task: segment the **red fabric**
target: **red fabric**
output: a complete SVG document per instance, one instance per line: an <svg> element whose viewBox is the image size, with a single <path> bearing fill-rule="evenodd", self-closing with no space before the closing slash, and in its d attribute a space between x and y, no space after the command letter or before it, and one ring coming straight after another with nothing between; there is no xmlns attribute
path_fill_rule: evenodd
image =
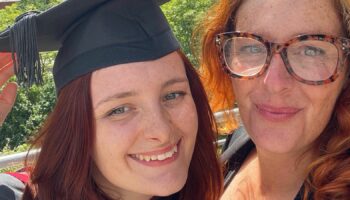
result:
<svg viewBox="0 0 350 200"><path fill-rule="evenodd" d="M6 66L11 65L12 65L13 61L12 63L12 57L11 53L6 53L0 52L0 69Z"/></svg>
<svg viewBox="0 0 350 200"><path fill-rule="evenodd" d="M8 174L16 178L24 183L27 183L29 179L29 175L25 172L9 172L5 173Z"/></svg>

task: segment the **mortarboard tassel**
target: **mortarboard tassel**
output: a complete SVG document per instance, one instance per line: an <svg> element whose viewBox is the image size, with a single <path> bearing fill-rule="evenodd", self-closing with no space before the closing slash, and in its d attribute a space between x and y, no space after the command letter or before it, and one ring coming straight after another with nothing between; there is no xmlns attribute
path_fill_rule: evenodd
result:
<svg viewBox="0 0 350 200"><path fill-rule="evenodd" d="M29 12L20 16L16 19L16 23L10 28L10 43L12 54L12 58L13 60L15 73L17 77L17 80L20 85L29 87L35 84L40 84L43 82L42 75L42 71L40 59L37 42L36 21L37 12Z"/></svg>

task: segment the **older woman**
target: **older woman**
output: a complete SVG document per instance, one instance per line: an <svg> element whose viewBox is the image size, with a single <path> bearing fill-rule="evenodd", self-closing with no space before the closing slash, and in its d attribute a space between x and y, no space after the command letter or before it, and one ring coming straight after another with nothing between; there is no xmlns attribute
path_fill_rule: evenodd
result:
<svg viewBox="0 0 350 200"><path fill-rule="evenodd" d="M98 200L124 199L122 200L177 199L218 199L221 191L221 176L214 143L215 138L212 132L212 117L205 93L195 70L180 50L178 44L157 4L151 0L88 0L68 0L42 14L31 14L21 20L9 30L9 39L13 44L17 54L15 66L17 76L25 85L40 81L40 75L36 73L40 66L36 60L33 66L24 65L35 60L35 52L20 51L28 40L21 40L28 33L20 31L34 29L27 24L37 24L38 49L45 50L60 47L53 71L58 97L55 108L43 125L33 147L40 147L41 151L33 166L28 162L28 168L32 167L30 184L26 186L23 199L47 200L51 199L70 200L75 199ZM28 59L29 53L34 56Z"/></svg>
<svg viewBox="0 0 350 200"><path fill-rule="evenodd" d="M233 154L228 163L228 182L222 199L306 199L350 199L350 116L349 51L350 43L349 34L350 2L343 0L297 0L293 1L285 0L276 1L272 0L220 0L208 13L208 17L203 26L202 70L205 76L206 85L210 90L214 107L237 103L243 123L249 137Z"/></svg>

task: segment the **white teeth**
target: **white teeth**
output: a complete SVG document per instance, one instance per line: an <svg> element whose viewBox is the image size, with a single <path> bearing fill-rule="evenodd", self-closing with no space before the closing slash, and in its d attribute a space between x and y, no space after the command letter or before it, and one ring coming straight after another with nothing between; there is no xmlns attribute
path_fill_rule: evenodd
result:
<svg viewBox="0 0 350 200"><path fill-rule="evenodd" d="M144 158L148 163L151 159L151 157L149 156L145 156Z"/></svg>
<svg viewBox="0 0 350 200"><path fill-rule="evenodd" d="M152 155L151 158L151 160L157 160L157 156L156 155Z"/></svg>
<svg viewBox="0 0 350 200"><path fill-rule="evenodd" d="M168 157L166 157L165 154L161 154L157 156L158 160L164 160Z"/></svg>
<svg viewBox="0 0 350 200"><path fill-rule="evenodd" d="M174 148L173 148L169 151L165 153L157 155L148 155L134 154L133 157L138 159L142 161L143 160L149 162L149 161L153 161L157 160L161 161L171 157L177 152L178 152L177 146L175 144Z"/></svg>
<svg viewBox="0 0 350 200"><path fill-rule="evenodd" d="M165 152L165 157L168 158L170 158L173 154L173 152L167 152L166 154Z"/></svg>

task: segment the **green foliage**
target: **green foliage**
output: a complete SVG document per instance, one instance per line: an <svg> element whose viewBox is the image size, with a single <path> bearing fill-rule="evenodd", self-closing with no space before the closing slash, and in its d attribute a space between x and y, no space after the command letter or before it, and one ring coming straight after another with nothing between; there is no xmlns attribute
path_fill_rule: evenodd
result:
<svg viewBox="0 0 350 200"><path fill-rule="evenodd" d="M46 10L51 7L58 4L59 3L63 1L61 0L21 0L21 2L19 4L19 8L22 10L37 10L42 11Z"/></svg>
<svg viewBox="0 0 350 200"><path fill-rule="evenodd" d="M0 10L0 30L4 30L6 27L11 26L14 22L16 18L16 17L25 12L34 10L41 11L45 10L57 4L63 0L22 0L18 3L15 3L9 6L6 6L4 9Z"/></svg>
<svg viewBox="0 0 350 200"><path fill-rule="evenodd" d="M198 63L193 54L191 47L191 43L192 33L197 24L204 17L205 11L215 2L212 0L171 0L170 2L163 5L162 9L168 20L177 38L180 42L183 50L188 58L190 59L193 64L197 66Z"/></svg>
<svg viewBox="0 0 350 200"><path fill-rule="evenodd" d="M18 4L13 4L10 6L5 7L5 9L0 10L0 30L3 30L12 24L15 20L15 19L21 12L18 8Z"/></svg>
<svg viewBox="0 0 350 200"><path fill-rule="evenodd" d="M51 73L44 73L44 78L45 84L41 86L34 86L28 89L20 88L17 97L15 105L11 112L4 123L1 129L0 140L0 148L6 146L11 149L27 141L29 136L36 132L38 128L43 121L51 110L54 104L55 100L55 91Z"/></svg>
<svg viewBox="0 0 350 200"><path fill-rule="evenodd" d="M29 144L23 144L16 147L17 148L12 149L7 146L4 147L2 151L0 151L0 155L8 155L18 152L24 152L28 150L30 146Z"/></svg>

